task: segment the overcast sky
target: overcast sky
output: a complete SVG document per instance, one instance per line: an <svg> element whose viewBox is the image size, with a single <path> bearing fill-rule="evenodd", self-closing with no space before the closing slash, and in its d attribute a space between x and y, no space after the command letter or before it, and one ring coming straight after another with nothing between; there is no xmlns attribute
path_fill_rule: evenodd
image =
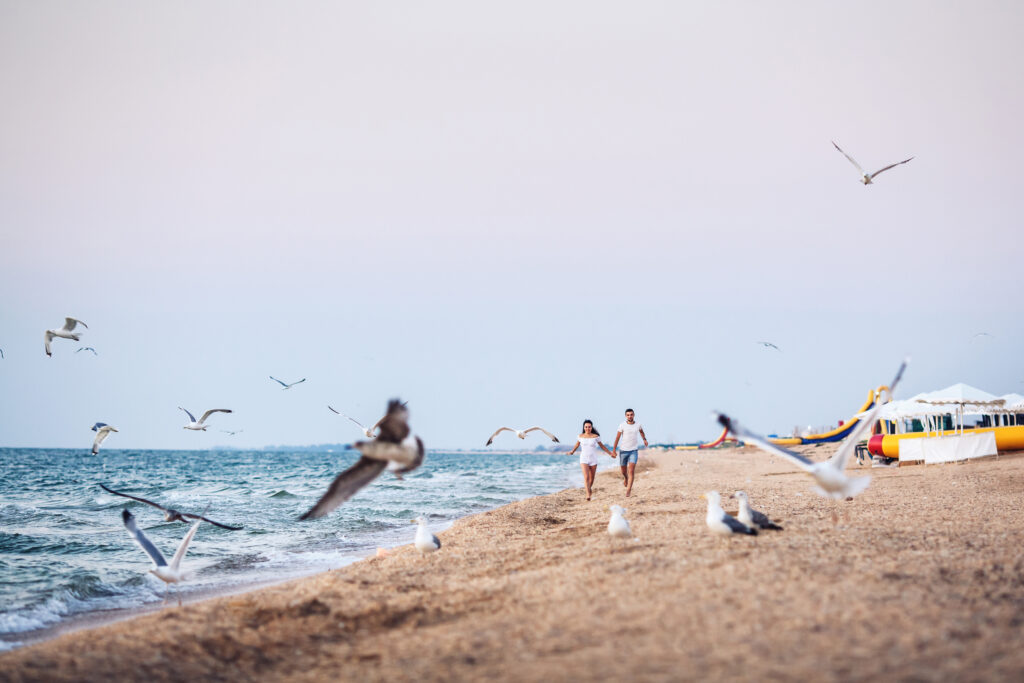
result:
<svg viewBox="0 0 1024 683"><path fill-rule="evenodd" d="M964 381L998 394L1024 390L1021 270L1024 134L1024 5L1018 2L700 3L480 2L0 2L0 404L0 446L89 447L95 420L115 425L109 448L196 448L352 441L360 434L326 404L372 423L392 395L410 400L411 424L431 448L480 446L497 426L545 426L570 443L586 417L611 437L626 407L633 407L653 441L714 438L710 409L729 410L753 428L778 432L845 419L912 354L903 396ZM90 325L80 343L56 339L52 359L44 356L43 334L69 315ZM208 433L185 432L179 407L235 409L213 418ZM832 139L870 170L913 156L865 188ZM267 377L308 381L284 392Z"/></svg>

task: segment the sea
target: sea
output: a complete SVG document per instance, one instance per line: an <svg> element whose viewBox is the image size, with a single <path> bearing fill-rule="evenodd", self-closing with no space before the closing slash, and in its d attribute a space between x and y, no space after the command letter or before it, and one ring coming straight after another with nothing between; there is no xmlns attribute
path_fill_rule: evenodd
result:
<svg viewBox="0 0 1024 683"><path fill-rule="evenodd" d="M0 652L97 615L126 614L165 599L166 585L148 572L152 563L124 529L120 511L127 508L136 518L137 524L169 560L189 527L181 522L165 522L159 509L104 492L101 485L245 529L236 532L202 524L181 566L192 574L186 582L170 588L170 601L179 589L183 598L225 593L336 568L376 553L376 548L410 544L416 531L411 519L422 515L433 533L444 530L456 519L523 499L583 484L577 457L541 452L489 453L429 452L422 467L400 479L386 472L325 518L300 522L297 518L317 501L337 474L355 462L359 454L352 451L224 450L103 450L97 457L81 450L0 448Z"/></svg>

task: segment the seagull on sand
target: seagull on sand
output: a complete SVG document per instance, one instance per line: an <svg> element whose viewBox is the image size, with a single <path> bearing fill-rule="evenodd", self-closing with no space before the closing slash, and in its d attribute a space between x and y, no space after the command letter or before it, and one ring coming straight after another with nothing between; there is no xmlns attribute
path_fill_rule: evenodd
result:
<svg viewBox="0 0 1024 683"><path fill-rule="evenodd" d="M736 491L733 497L739 500L739 507L737 518L740 522L747 526L752 528L756 527L761 529L780 530L784 528L774 523L762 512L752 509L749 503L749 496L743 491Z"/></svg>
<svg viewBox="0 0 1024 683"><path fill-rule="evenodd" d="M85 351L91 351L94 355L94 356L98 355L98 354L94 348L90 346L86 347L80 347L75 351L76 355L78 352Z"/></svg>
<svg viewBox="0 0 1024 683"><path fill-rule="evenodd" d="M706 499L708 504L707 508L706 523L708 527L712 532L722 535L742 534L757 535L757 529L750 527L724 512L720 503L720 494L716 491L710 491L702 494L702 498Z"/></svg>
<svg viewBox="0 0 1024 683"><path fill-rule="evenodd" d="M101 488L111 494L140 502L154 507L164 512L164 522L171 522L178 521L188 523L189 520L204 521L218 527L230 530L241 530L243 526L231 526L217 522L203 516L190 513L186 513L170 508L161 505L152 501L139 497L110 489L104 485L100 484Z"/></svg>
<svg viewBox="0 0 1024 683"><path fill-rule="evenodd" d="M81 332L77 333L72 333L78 324L88 329L88 325L81 321L67 316L63 327L59 329L50 329L45 331L45 351L47 356L52 356L51 347L52 340L56 337L79 341Z"/></svg>
<svg viewBox="0 0 1024 683"><path fill-rule="evenodd" d="M514 432L518 438L525 439L525 435L528 433L539 430L549 437L554 443L559 443L557 437L541 427L533 427L521 430L505 427L501 427L492 434L485 445L487 446L491 445L497 435L503 431L507 431Z"/></svg>
<svg viewBox="0 0 1024 683"><path fill-rule="evenodd" d="M736 421L721 413L717 414L718 422L739 439L752 444L771 454L784 458L805 471L815 479L816 483L814 490L822 496L839 500L855 496L866 489L870 481L870 476L851 478L846 476L845 471L847 464L861 437L873 424L876 416L883 406L879 395L876 399L874 406L862 416L836 452L828 461L814 462L799 454L777 445L762 436L749 431L739 425ZM909 361L905 359L889 387L889 398L893 398L895 389Z"/></svg>
<svg viewBox="0 0 1024 683"><path fill-rule="evenodd" d="M298 384L305 382L307 378L304 378L295 382L290 383L286 383L270 375L270 379L271 379L278 383L282 385L283 389L286 390Z"/></svg>
<svg viewBox="0 0 1024 683"><path fill-rule="evenodd" d="M425 520L421 516L412 520L412 523L418 524L418 528L416 534L414 542L415 547L420 553L425 554L433 552L441 548L441 542L438 537L428 531Z"/></svg>
<svg viewBox="0 0 1024 683"><path fill-rule="evenodd" d="M387 417L386 415L379 419L371 428L367 428L355 419L340 412L328 405L328 408L333 412L351 421L359 427L368 439L375 439L375 433L382 423Z"/></svg>
<svg viewBox="0 0 1024 683"><path fill-rule="evenodd" d="M894 167L908 162L915 157L912 157L902 161L891 164L871 174L865 172L857 162L837 145L833 140L832 143L835 147L840 152L859 170L862 175L861 182L865 185L872 184L875 177L881 173Z"/></svg>
<svg viewBox="0 0 1024 683"><path fill-rule="evenodd" d="M758 341L757 343L767 348L772 348L776 350L781 352L781 349L774 344L770 342L766 341Z"/></svg>
<svg viewBox="0 0 1024 683"><path fill-rule="evenodd" d="M182 428L195 431L205 431L208 427L205 422L211 414L218 412L228 413L232 413L233 411L229 409L211 409L204 412L201 418L197 421L193 414L187 410L179 406L179 409L183 411L189 416L190 423Z"/></svg>
<svg viewBox="0 0 1024 683"><path fill-rule="evenodd" d="M609 508L612 514L608 526L608 532L612 537L621 538L627 538L632 536L630 525L623 515L627 510L618 505L611 505Z"/></svg>
<svg viewBox="0 0 1024 683"><path fill-rule="evenodd" d="M91 429L97 433L92 446L92 455L98 455L100 444L109 436L110 432L118 432L117 429L105 423L96 422Z"/></svg>
<svg viewBox="0 0 1024 683"><path fill-rule="evenodd" d="M195 522L184 537L169 564L157 548L143 533L136 525L134 516L125 508L122 512L122 518L124 525L134 540L151 559L154 566L148 571L167 584L168 589L171 583L180 583L185 577L185 573L180 570L181 562L187 551L189 544L194 536L201 522ZM181 603L180 594L176 592L180 607ZM165 602L167 596L165 589Z"/></svg>
<svg viewBox="0 0 1024 683"><path fill-rule="evenodd" d="M386 416L379 424L380 434L376 439L352 444L361 453L361 457L354 465L337 476L327 491L313 507L301 516L300 520L315 519L326 515L376 478L386 467L398 475L412 471L422 464L425 454L423 442L419 437L412 435L408 423L408 411L400 400L394 399L389 402Z"/></svg>

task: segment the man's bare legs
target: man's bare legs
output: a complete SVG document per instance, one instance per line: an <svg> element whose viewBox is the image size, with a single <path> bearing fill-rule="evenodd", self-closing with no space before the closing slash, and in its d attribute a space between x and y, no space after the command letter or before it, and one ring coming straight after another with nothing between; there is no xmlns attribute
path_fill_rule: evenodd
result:
<svg viewBox="0 0 1024 683"><path fill-rule="evenodd" d="M626 492L626 497L630 496L634 480L636 463L630 462L627 466L622 468L625 480Z"/></svg>

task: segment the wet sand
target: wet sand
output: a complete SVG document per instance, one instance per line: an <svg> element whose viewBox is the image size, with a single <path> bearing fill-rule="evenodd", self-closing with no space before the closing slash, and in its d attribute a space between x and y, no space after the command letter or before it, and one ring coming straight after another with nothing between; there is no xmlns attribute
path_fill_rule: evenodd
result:
<svg viewBox="0 0 1024 683"><path fill-rule="evenodd" d="M1 680L248 680L468 680L634 679L995 680L1024 677L1024 648L1019 647L1024 605L1024 454L963 464L863 470L874 477L868 490L851 502L830 502L811 493L809 478L752 449L643 454L633 497L627 500L616 472L599 473L594 500L587 503L580 488L527 500L461 520L441 534L443 550L423 557L409 546L333 571L235 596L217 598L63 636L0 655ZM718 538L706 532L701 492L747 490L753 504L786 528L751 538ZM615 541L605 533L609 503L624 504L637 540ZM816 460L830 451L824 447L804 449Z"/></svg>

